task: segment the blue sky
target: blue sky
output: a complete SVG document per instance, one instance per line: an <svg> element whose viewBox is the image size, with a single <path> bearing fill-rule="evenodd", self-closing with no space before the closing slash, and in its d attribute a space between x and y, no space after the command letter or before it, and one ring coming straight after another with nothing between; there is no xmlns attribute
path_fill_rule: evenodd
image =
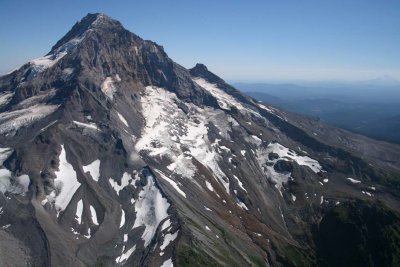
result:
<svg viewBox="0 0 400 267"><path fill-rule="evenodd" d="M372 79L386 75L400 79L400 0L334 0L292 1L278 0L274 1L204 0L167 1L81 0L58 1L42 0L0 0L0 73L5 73L19 66L29 60L46 54L55 43L79 20L89 12L102 12L122 22L125 27L143 38L152 40L163 46L171 58L185 67L192 67L197 61L206 64L209 69L228 80L263 81L313 80L359 80Z"/></svg>

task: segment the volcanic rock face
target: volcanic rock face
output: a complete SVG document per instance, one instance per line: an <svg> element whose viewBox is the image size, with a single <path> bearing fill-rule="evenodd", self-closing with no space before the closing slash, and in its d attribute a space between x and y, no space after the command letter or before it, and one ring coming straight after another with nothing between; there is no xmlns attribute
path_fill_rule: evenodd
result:
<svg viewBox="0 0 400 267"><path fill-rule="evenodd" d="M31 266L305 266L342 264L340 242L349 230L368 225L356 233L363 242L363 250L356 244L346 244L346 260L376 249L371 240L377 240L385 245L385 253L375 253L366 260L355 262L353 266L377 266L381 263L399 264L399 190L400 148L364 138L319 124L317 126L307 118L285 112L254 100L238 91L199 63L190 71L172 61L160 46L153 42L144 40L123 28L120 23L102 14L88 14L59 41L45 57L31 61L12 73L0 78L0 255L6 253L14 257L0 257L0 265ZM348 213L353 210L358 211L353 217ZM367 146L373 148L369 155Z"/></svg>

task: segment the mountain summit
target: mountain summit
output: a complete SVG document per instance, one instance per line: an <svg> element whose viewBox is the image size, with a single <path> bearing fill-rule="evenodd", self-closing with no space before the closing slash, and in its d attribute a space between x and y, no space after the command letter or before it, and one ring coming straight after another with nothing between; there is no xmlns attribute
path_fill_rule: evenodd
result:
<svg viewBox="0 0 400 267"><path fill-rule="evenodd" d="M394 266L399 263L400 241L399 191L400 187L400 148L330 127L314 119L290 113L256 101L242 93L200 64L189 70L174 62L157 43L144 40L123 28L120 23L103 14L88 14L69 31L44 57L30 61L14 72L0 78L0 252L9 256L0 258L1 266L278 266Z"/></svg>

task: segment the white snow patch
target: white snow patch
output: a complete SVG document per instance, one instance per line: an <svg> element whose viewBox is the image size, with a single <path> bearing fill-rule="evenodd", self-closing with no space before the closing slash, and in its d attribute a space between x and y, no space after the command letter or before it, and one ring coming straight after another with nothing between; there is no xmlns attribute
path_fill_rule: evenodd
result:
<svg viewBox="0 0 400 267"><path fill-rule="evenodd" d="M362 181L351 178L346 178L347 180L354 184L355 184L362 183L360 182Z"/></svg>
<svg viewBox="0 0 400 267"><path fill-rule="evenodd" d="M362 193L368 195L368 196L373 197L373 196L374 195L369 192L365 191L361 191Z"/></svg>
<svg viewBox="0 0 400 267"><path fill-rule="evenodd" d="M154 179L151 175L147 175L147 184L139 194L139 199L135 203L136 219L132 228L132 229L136 228L140 226L145 226L145 229L142 235L142 239L144 240L144 246L147 247L153 237L155 233L157 228L161 221L168 217L167 210L170 205L167 200L167 199L162 196L159 190L156 186Z"/></svg>
<svg viewBox="0 0 400 267"><path fill-rule="evenodd" d="M171 226L171 222L170 219L166 219L168 220L165 220L163 224L162 223L161 231L163 231Z"/></svg>
<svg viewBox="0 0 400 267"><path fill-rule="evenodd" d="M208 211L213 211L211 209L206 206L204 206L205 210Z"/></svg>
<svg viewBox="0 0 400 267"><path fill-rule="evenodd" d="M323 179L324 184L325 183L328 183L329 179Z"/></svg>
<svg viewBox="0 0 400 267"><path fill-rule="evenodd" d="M238 184L242 190L243 189L246 193L247 191L243 186L243 184L240 180L236 175L233 175L233 176L236 180L238 183Z"/></svg>
<svg viewBox="0 0 400 267"><path fill-rule="evenodd" d="M56 120L52 122L47 125L40 130L40 132L43 132L44 131L56 123L58 120Z"/></svg>
<svg viewBox="0 0 400 267"><path fill-rule="evenodd" d="M243 157L245 157L246 151L247 150L241 150L241 153Z"/></svg>
<svg viewBox="0 0 400 267"><path fill-rule="evenodd" d="M163 264L159 267L173 267L173 263L171 258L167 260L163 262Z"/></svg>
<svg viewBox="0 0 400 267"><path fill-rule="evenodd" d="M156 170L156 171L160 176L162 178L166 181L181 195L186 198L186 196L185 192L181 190L176 182L169 178L160 171Z"/></svg>
<svg viewBox="0 0 400 267"><path fill-rule="evenodd" d="M261 145L262 144L262 140L258 137L254 135L251 135L251 136L255 141L255 142L257 145Z"/></svg>
<svg viewBox="0 0 400 267"><path fill-rule="evenodd" d="M206 230L211 231L211 230L206 224L205 226Z"/></svg>
<svg viewBox="0 0 400 267"><path fill-rule="evenodd" d="M121 256L116 259L116 263L121 263L127 260L135 250L136 249L136 245L135 244L132 248L126 251L125 250L125 245L123 248Z"/></svg>
<svg viewBox="0 0 400 267"><path fill-rule="evenodd" d="M207 189L212 192L214 191L214 189L211 184L210 182L206 181L205 181Z"/></svg>
<svg viewBox="0 0 400 267"><path fill-rule="evenodd" d="M119 228L122 228L124 226L125 222L125 212L121 207L121 217L120 224Z"/></svg>
<svg viewBox="0 0 400 267"><path fill-rule="evenodd" d="M98 181L100 176L100 160L98 159L88 165L84 166L83 167L84 172L89 172L92 177L95 181Z"/></svg>
<svg viewBox="0 0 400 267"><path fill-rule="evenodd" d="M168 234L165 235L162 245L160 246L160 250L163 251L169 244L175 240L178 235L178 231L173 234L168 233Z"/></svg>
<svg viewBox="0 0 400 267"><path fill-rule="evenodd" d="M85 238L90 239L91 237L91 230L92 229L88 228L88 231L87 235L84 235Z"/></svg>
<svg viewBox="0 0 400 267"><path fill-rule="evenodd" d="M95 208L91 205L90 206L91 217L93 224L98 225L99 225L96 212Z"/></svg>
<svg viewBox="0 0 400 267"><path fill-rule="evenodd" d="M291 194L292 201L295 202L296 200L296 196L293 194Z"/></svg>
<svg viewBox="0 0 400 267"><path fill-rule="evenodd" d="M12 176L12 173L7 169L0 169L0 192L4 193L3 194L7 191L9 191L11 187L11 183L10 180Z"/></svg>
<svg viewBox="0 0 400 267"><path fill-rule="evenodd" d="M237 202L236 204L240 207L245 210L248 210L248 207L242 202L238 199L237 200L236 198Z"/></svg>
<svg viewBox="0 0 400 267"><path fill-rule="evenodd" d="M85 128L88 128L93 130L100 131L96 124L94 123L84 123L76 121L74 121L72 122L78 126Z"/></svg>
<svg viewBox="0 0 400 267"><path fill-rule="evenodd" d="M266 105L264 103L262 104L258 104L259 107L269 112L270 113L271 113L283 120L287 121L287 119L278 114L278 113L277 109L271 107Z"/></svg>
<svg viewBox="0 0 400 267"><path fill-rule="evenodd" d="M118 117L121 122L127 127L129 127L127 120L118 112L117 113Z"/></svg>
<svg viewBox="0 0 400 267"><path fill-rule="evenodd" d="M77 206L76 213L76 217L79 225L80 223L81 225L82 220L83 208L83 203L82 199L78 201Z"/></svg>

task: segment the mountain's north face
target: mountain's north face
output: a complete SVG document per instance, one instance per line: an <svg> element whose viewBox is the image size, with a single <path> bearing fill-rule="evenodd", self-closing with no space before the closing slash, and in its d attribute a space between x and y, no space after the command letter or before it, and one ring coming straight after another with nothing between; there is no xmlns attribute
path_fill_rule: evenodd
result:
<svg viewBox="0 0 400 267"><path fill-rule="evenodd" d="M200 64L189 70L172 61L158 44L144 40L123 28L120 23L102 14L89 14L79 22L42 58L30 61L17 70L0 78L0 266L315 266L400 266L400 147L366 138L324 125L317 120L286 112L256 101L233 88Z"/></svg>

